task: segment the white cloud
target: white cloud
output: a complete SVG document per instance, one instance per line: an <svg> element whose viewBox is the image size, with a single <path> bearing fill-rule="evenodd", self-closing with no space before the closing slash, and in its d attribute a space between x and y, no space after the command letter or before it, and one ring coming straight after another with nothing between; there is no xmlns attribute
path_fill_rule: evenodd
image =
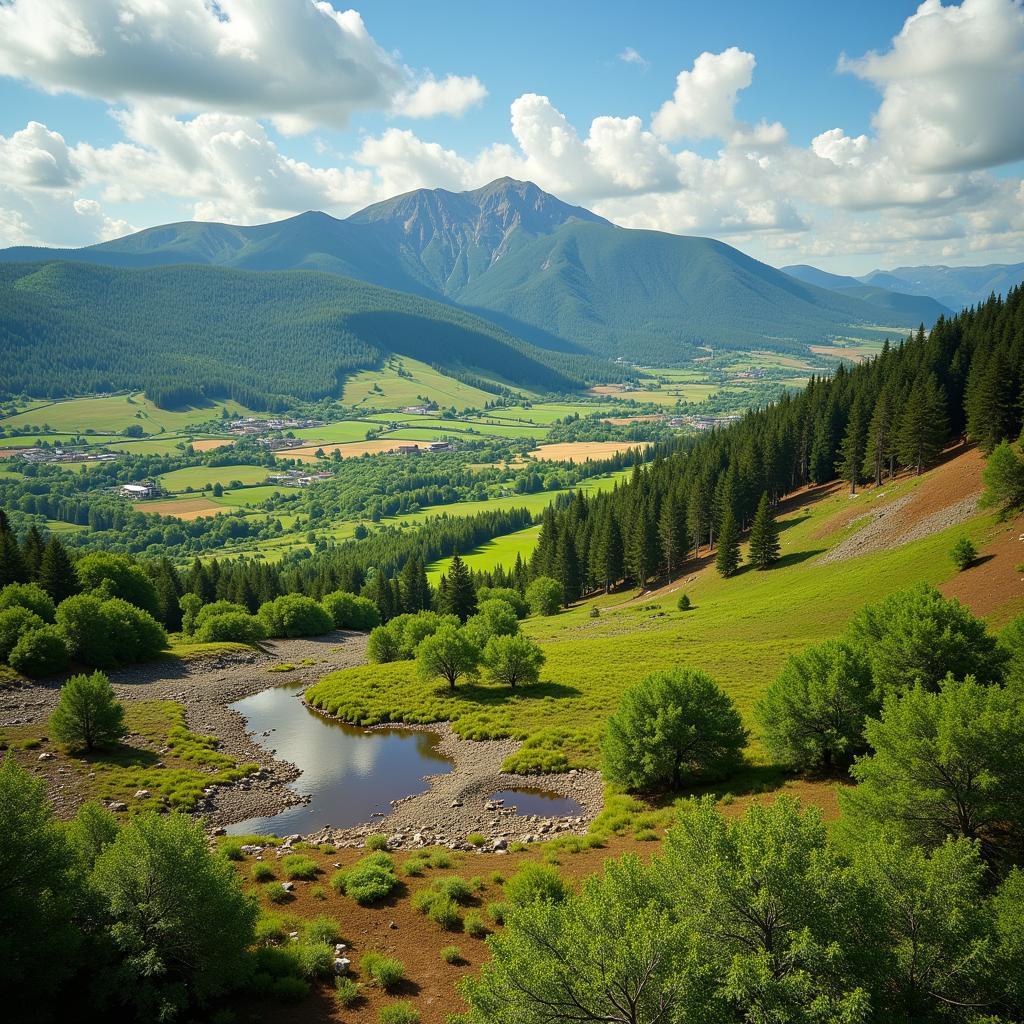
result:
<svg viewBox="0 0 1024 1024"><path fill-rule="evenodd" d="M989 167L1024 158L1024 9L1019 0L965 0L958 6L945 6L938 0L926 0L906 22L886 53L872 52L857 60L842 58L839 66L873 83L882 92L882 102L874 120L880 143L913 171L931 174Z"/></svg>
<svg viewBox="0 0 1024 1024"><path fill-rule="evenodd" d="M650 66L650 62L645 58L632 46L627 46L618 56L618 60L626 63L635 65L646 71Z"/></svg>
<svg viewBox="0 0 1024 1024"><path fill-rule="evenodd" d="M751 84L755 61L754 55L733 46L718 54L704 52L695 60L692 70L679 72L673 98L665 102L653 118L652 125L654 132L665 140L672 141L687 138L726 137L734 128L734 111L738 92Z"/></svg>
<svg viewBox="0 0 1024 1024"><path fill-rule="evenodd" d="M0 5L0 74L22 78L53 92L67 91L115 102L158 104L175 113L214 112L271 118L280 131L293 135L320 126L343 128L355 111L389 111L398 103L409 117L428 117L440 113L459 113L486 94L477 78L428 78L420 83L372 38L356 10L338 11L326 0L68 0L13 0Z"/></svg>
<svg viewBox="0 0 1024 1024"><path fill-rule="evenodd" d="M462 77L449 75L440 80L429 77L422 82L409 94L398 98L395 107L397 111L413 118L428 118L442 114L459 116L471 107L480 104L487 95L487 90L476 76Z"/></svg>
<svg viewBox="0 0 1024 1024"><path fill-rule="evenodd" d="M78 179L79 173L72 164L69 150L63 137L58 132L52 132L39 122L32 121L23 129L16 132L9 138L0 135L0 164L3 168L3 180L9 185L44 188L63 188L72 186Z"/></svg>

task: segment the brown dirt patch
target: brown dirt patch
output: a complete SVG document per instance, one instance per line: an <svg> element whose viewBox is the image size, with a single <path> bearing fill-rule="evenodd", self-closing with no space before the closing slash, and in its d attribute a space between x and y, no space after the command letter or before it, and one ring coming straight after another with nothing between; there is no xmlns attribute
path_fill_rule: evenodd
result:
<svg viewBox="0 0 1024 1024"><path fill-rule="evenodd" d="M957 598L969 607L974 614L988 619L993 626L1000 626L1024 611L1024 576L1016 569L1024 560L1024 516L1010 522L999 524L992 529L988 542L980 546L979 557L975 564L962 572L958 573L939 588L945 596Z"/></svg>
<svg viewBox="0 0 1024 1024"><path fill-rule="evenodd" d="M658 414L649 414L630 417L604 417L603 421L611 425L622 426L627 426L635 423L648 422L655 422L662 421L665 417Z"/></svg>
<svg viewBox="0 0 1024 1024"><path fill-rule="evenodd" d="M292 449L281 450L276 453L280 458L292 458L306 462L319 462L315 454L318 449L322 449L328 458L332 456L335 449L339 450L342 458L358 457L364 454L374 454L392 451L399 445L412 444L417 443L422 449L428 442L417 442L394 439L380 439L343 443L316 443Z"/></svg>
<svg viewBox="0 0 1024 1024"><path fill-rule="evenodd" d="M205 498L199 497L174 500L162 500L135 503L135 509L142 512L178 518L183 521L190 521L231 511L230 508L217 504Z"/></svg>
<svg viewBox="0 0 1024 1024"><path fill-rule="evenodd" d="M564 442L543 445L530 452L531 457L544 461L588 461L609 458L618 453L637 448L647 448L650 442Z"/></svg>
<svg viewBox="0 0 1024 1024"><path fill-rule="evenodd" d="M198 439L191 442L193 449L198 452L204 452L232 446L236 443L233 439L224 438L220 439L214 438L212 439Z"/></svg>
<svg viewBox="0 0 1024 1024"><path fill-rule="evenodd" d="M873 355L873 352L860 351L856 349L832 346L810 346L810 351L814 353L859 363L865 361Z"/></svg>

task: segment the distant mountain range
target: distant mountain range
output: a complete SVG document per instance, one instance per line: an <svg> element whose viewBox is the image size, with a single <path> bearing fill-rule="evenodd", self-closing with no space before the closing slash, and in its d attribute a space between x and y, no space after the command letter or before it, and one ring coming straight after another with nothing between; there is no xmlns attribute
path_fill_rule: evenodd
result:
<svg viewBox="0 0 1024 1024"><path fill-rule="evenodd" d="M698 345L804 351L808 344L845 336L878 336L878 327L902 330L935 319L944 309L921 296L894 297L891 289L854 282L855 292L786 274L713 239L618 228L590 211L565 203L530 183L504 178L471 192L420 189L375 205L343 220L313 211L275 223L248 227L196 221L165 225L81 249L14 248L0 251L0 262L72 261L135 270L188 263L228 271L320 271L465 309L533 347L585 359L618 357L655 364L681 363L694 356ZM445 365L450 359L442 343L432 360ZM145 278L135 278L133 288L142 289Z"/></svg>
<svg viewBox="0 0 1024 1024"><path fill-rule="evenodd" d="M875 270L858 278L832 274L807 265L795 265L782 268L785 273L811 284L861 298L873 304L906 310L921 309L925 324L935 321L937 309L946 314L986 301L991 294L1002 295L1024 281L1024 262L1013 264L995 264L965 267L932 266L898 267L890 271Z"/></svg>

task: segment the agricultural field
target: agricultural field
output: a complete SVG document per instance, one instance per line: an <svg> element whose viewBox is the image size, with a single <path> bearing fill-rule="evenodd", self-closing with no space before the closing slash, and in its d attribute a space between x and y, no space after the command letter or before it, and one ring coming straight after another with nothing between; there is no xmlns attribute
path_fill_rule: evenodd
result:
<svg viewBox="0 0 1024 1024"><path fill-rule="evenodd" d="M515 563L517 556L521 556L524 561L528 560L538 540L540 529L540 524L496 538L461 556L463 560L473 571L482 571L491 570L500 565L511 568ZM427 568L428 582L436 588L441 576L447 572L451 562L451 557L430 564Z"/></svg>
<svg viewBox="0 0 1024 1024"><path fill-rule="evenodd" d="M632 442L626 441L606 442L596 441L568 442L543 445L529 453L536 460L559 462L566 461L583 462L607 459L619 453L638 448L647 448L650 442Z"/></svg>
<svg viewBox="0 0 1024 1024"><path fill-rule="evenodd" d="M413 359L393 357L381 369L362 371L346 378L342 398L343 404L354 407L395 408L417 405L425 399L432 399L443 407L455 406L457 410L481 406L494 399L493 395L441 374L426 364ZM409 376L399 374L400 369Z"/></svg>
<svg viewBox="0 0 1024 1024"><path fill-rule="evenodd" d="M139 511L151 514L174 517L184 521L188 521L218 514L227 510L222 506L207 497L173 497L171 498L161 498L135 503L133 507Z"/></svg>
<svg viewBox="0 0 1024 1024"><path fill-rule="evenodd" d="M169 472L158 477L158 481L166 493L178 493L190 490L199 491L211 488L214 484L219 483L225 487L231 482L237 481L244 485L250 485L264 482L271 471L266 466L248 465L232 465L219 467L199 466L186 468Z"/></svg>
<svg viewBox="0 0 1024 1024"><path fill-rule="evenodd" d="M81 398L36 404L27 410L1 420L0 427L48 426L57 432L83 432L90 430L99 433L117 433L130 426L140 425L146 434L178 432L191 425L201 423L220 416L222 408L227 408L230 415L246 415L249 411L233 401L213 403L206 407L174 411L159 409L140 393Z"/></svg>

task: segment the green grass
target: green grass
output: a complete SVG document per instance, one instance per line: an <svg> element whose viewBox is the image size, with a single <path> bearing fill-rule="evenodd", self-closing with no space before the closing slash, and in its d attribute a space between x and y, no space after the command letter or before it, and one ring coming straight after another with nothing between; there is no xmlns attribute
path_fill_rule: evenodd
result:
<svg viewBox="0 0 1024 1024"><path fill-rule="evenodd" d="M184 492L188 487L197 492L218 482L224 487L235 480L245 485L263 483L271 471L263 466L251 465L234 465L217 467L205 466L188 467L163 474L157 478L164 490L170 493Z"/></svg>
<svg viewBox="0 0 1024 1024"><path fill-rule="evenodd" d="M374 424L361 420L343 420L329 423L321 427L314 427L298 429L294 431L296 437L305 439L311 442L319 442L325 445L352 442L365 439L367 431L372 429Z"/></svg>
<svg viewBox="0 0 1024 1024"><path fill-rule="evenodd" d="M41 403L28 410L0 421L1 426L49 426L56 431L83 431L91 429L101 433L116 433L129 426L141 425L146 434L178 432L191 425L220 417L222 408L226 406L231 414L247 414L246 410L235 402L213 403L206 407L174 411L159 409L140 393L100 397L78 398L49 403Z"/></svg>
<svg viewBox="0 0 1024 1024"><path fill-rule="evenodd" d="M85 799L123 802L134 810L159 807L163 804L190 811L202 797L204 788L213 785L229 785L256 770L256 764L241 764L218 749L216 738L191 732L186 726L184 707L176 701L136 701L126 704L126 724L131 735L141 737L142 743L127 742L105 751L84 755L61 752L59 761L74 774L76 791ZM0 730L0 742L13 746L45 735L47 722L24 726L13 726ZM134 793L147 790L150 796L137 798Z"/></svg>
<svg viewBox="0 0 1024 1024"><path fill-rule="evenodd" d="M539 684L514 691L486 682L460 683L455 691L420 680L411 661L351 669L328 676L307 691L309 701L354 723L451 721L456 732L464 738L516 737L526 741L523 748L504 763L507 770L535 771L597 766L601 730L624 688L651 672L672 665L688 665L707 671L732 696L753 733L749 755L756 765L767 762L752 715L755 703L789 656L822 639L838 635L861 606L918 581L939 584L954 573L947 554L954 539L965 534L980 543L993 520L979 516L968 523L890 551L823 566L815 556L850 531L841 531L823 541L814 537L824 521L849 505L844 493L783 517L781 566L767 572L746 571L724 581L711 568L684 585L694 607L684 614L676 609L678 591L635 601L632 593L609 595L550 618L531 617L523 623L523 631L541 643L548 658ZM602 610L599 619L588 616L593 603ZM888 496L916 482L885 490Z"/></svg>
<svg viewBox="0 0 1024 1024"><path fill-rule="evenodd" d="M342 400L348 406L384 409L395 409L420 404L422 396L435 401L442 407L454 406L458 409L481 407L495 396L449 377L444 376L426 364L413 359L403 357L389 360L383 368L356 373L346 379ZM403 367L411 376L399 376L398 366Z"/></svg>
<svg viewBox="0 0 1024 1024"><path fill-rule="evenodd" d="M234 490L226 490L220 498L207 494L211 501L223 505L233 507L254 507L259 505L276 494L291 494L298 493L298 489L286 487L279 484L271 484L246 487Z"/></svg>
<svg viewBox="0 0 1024 1024"><path fill-rule="evenodd" d="M494 538L461 557L471 569L478 571L490 570L499 565L510 567L514 565L517 555L521 555L524 561L528 559L536 544L540 531L539 524L523 530ZM447 572L451 562L450 557L430 564L427 568L428 579L432 586L436 586L441 575Z"/></svg>

